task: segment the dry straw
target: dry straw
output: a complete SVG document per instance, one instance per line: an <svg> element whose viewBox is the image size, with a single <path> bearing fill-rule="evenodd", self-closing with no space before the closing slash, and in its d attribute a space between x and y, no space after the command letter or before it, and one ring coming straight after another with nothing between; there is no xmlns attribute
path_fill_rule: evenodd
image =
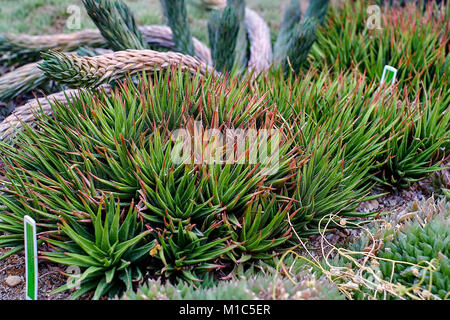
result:
<svg viewBox="0 0 450 320"><path fill-rule="evenodd" d="M250 44L250 56L248 64L248 68L258 73L266 71L272 63L273 58L270 30L266 22L254 11L247 8L245 14L246 18L245 21L247 29L247 32Z"/></svg>
<svg viewBox="0 0 450 320"><path fill-rule="evenodd" d="M297 259L306 261L318 269L349 299L353 299L355 292L361 292L368 299L377 299L381 294L385 300L388 295L403 300L408 298L414 300L441 299L430 292L432 283L428 283L428 290L423 288L424 283L427 273L431 274L437 270L436 261L422 261L417 264L408 262L382 258L377 256L377 252L383 246L377 236L372 233L370 229L364 226L364 222L355 223L344 219L339 219L339 213L322 217L319 223L319 229L321 242L320 247L323 263L319 260L317 256L313 255L299 236L292 228L300 246L307 255L302 255L292 250L285 252L277 265L277 271L283 270L283 272L291 281L295 283L289 271L283 262L288 255L294 255L295 259L292 266L296 263ZM345 226L350 226L361 231L361 238L365 234L369 237L371 244L362 251L355 251L342 247L338 248L326 239L326 234L332 221ZM411 287L406 287L401 284L393 282L393 273L389 280L384 279L377 269L380 260L392 263L393 272L396 264L404 264L419 270L417 274L422 274L420 281ZM335 266L331 261L335 255L349 262L346 266ZM384 220L373 220L385 225L390 225ZM292 226L289 215L288 216L288 223ZM323 221L327 221L322 229ZM274 278L274 283L277 277L278 271ZM327 268L322 265L326 264Z"/></svg>
<svg viewBox="0 0 450 320"><path fill-rule="evenodd" d="M175 67L195 75L205 76L210 72L215 73L209 66L196 58L174 52L159 52L151 50L129 50L125 51L114 52L94 57L81 57L77 55L58 52L51 52L44 55L48 59L39 66L45 71L37 70L41 73L71 87L96 87L114 80L145 71L152 72ZM46 114L50 114L51 110L50 103L57 101L61 103L67 103L67 99L72 99L77 96L78 90L66 90L35 101L31 101L24 105L19 107L0 124L0 140L7 141L12 139L17 129L22 128L21 122L31 125L35 118L35 114L40 108ZM36 64L33 64L32 68L36 68Z"/></svg>
<svg viewBox="0 0 450 320"><path fill-rule="evenodd" d="M145 71L153 72L175 67L184 72L188 72L194 75L198 74L203 77L210 73L214 73L213 69L198 59L193 57L174 52L160 52L152 50L124 50L93 57L84 57L73 54L69 54L51 51L47 53L43 54L44 60L39 66L49 78L73 88L91 88L134 74Z"/></svg>
<svg viewBox="0 0 450 320"><path fill-rule="evenodd" d="M35 122L37 112L41 111L47 115L51 115L52 110L51 105L53 103L59 103L66 104L74 99L78 98L80 93L80 89L70 89L50 95L44 98L33 99L21 106L16 108L14 112L6 118L0 124L0 140L5 141L10 141L14 136L17 130L23 128L23 123L33 126L34 120ZM111 87L108 85L104 85L100 88L107 93L111 93Z"/></svg>
<svg viewBox="0 0 450 320"><path fill-rule="evenodd" d="M44 35L36 36L9 34L5 34L5 49L13 53L19 53L22 51L33 51L38 52L51 50L68 52L77 50L80 47L104 47L108 44L101 34L99 30L88 29L82 31L66 34ZM173 35L170 27L161 25L152 25L139 27L145 41L152 45L165 48L172 50L176 49L173 39ZM211 56L209 48L198 39L193 38L195 54L200 60L208 64L212 64ZM0 49L3 47L0 44Z"/></svg>

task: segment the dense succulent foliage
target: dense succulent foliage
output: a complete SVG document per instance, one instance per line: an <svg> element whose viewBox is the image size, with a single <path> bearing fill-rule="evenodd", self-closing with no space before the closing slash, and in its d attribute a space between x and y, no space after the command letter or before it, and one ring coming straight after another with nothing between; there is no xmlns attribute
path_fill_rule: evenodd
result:
<svg viewBox="0 0 450 320"><path fill-rule="evenodd" d="M21 225L24 214L28 214L38 220L39 232L43 238L57 252L44 252L43 256L53 261L85 267L82 291L96 288L96 298L107 292L113 295L130 286L130 279L142 279L144 274L195 281L211 271L221 273L234 265L257 259L267 259L273 256L273 252L290 246L291 225L301 237L317 233L319 223L330 219L329 215L338 214L331 225L339 226L339 217L362 217L368 214L354 212L356 207L366 197L375 180L370 177L388 163L376 161L392 143L391 131L401 132L408 115L403 112L387 118L400 93L394 91L385 97L377 95L373 87L364 85L363 79L350 75L334 80L326 73L309 73L304 81L284 76L282 72L271 72L272 86L265 94L264 78L257 79L259 86L256 91L245 82L228 83L227 90L223 90L226 79L198 78L173 70L140 77L137 84L127 81L116 87L110 95L105 91L82 92L78 99L52 105L52 116L38 114L37 131L27 126L14 141L14 146L0 143L7 176L0 200L5 209L1 214L0 229L7 234L0 236L2 246L20 246L23 238ZM229 128L281 128L285 137L280 140L278 170L273 172L262 164L233 163L206 165L173 162L174 140L170 138L170 132L178 128L196 131L200 120L208 127L217 128L219 123ZM313 105L332 105L329 115L320 114L308 104L299 102L299 97L312 101ZM138 224L124 237L114 235L118 227L129 228L129 219ZM121 260L116 258L123 242L123 248L138 246L140 254L129 256L125 250L120 250ZM321 92L309 85L311 76L323 84ZM293 120L284 119L288 107L298 116ZM272 104L270 117L260 112ZM304 93L294 98L289 87ZM340 94L349 98L343 103Z"/></svg>
<svg viewBox="0 0 450 320"><path fill-rule="evenodd" d="M290 78L286 81L268 81L263 77L259 83L262 92L269 91L270 103L275 103L278 111L283 118L292 120L297 135L296 139L305 150L316 146L316 140L324 141L341 154L336 159L345 159L347 164L365 160L364 167L371 167L370 172L377 182L395 187L403 187L425 176L430 172L442 169L439 165L439 161L448 151L450 139L448 125L450 118L448 110L450 95L442 91L429 91L427 98L411 100L408 96L408 91L382 88L370 78L356 74L342 74L335 76L324 71L319 72L311 68L302 79ZM278 74L270 79L283 79ZM319 126L321 133L316 132ZM340 144L339 148L334 144Z"/></svg>
<svg viewBox="0 0 450 320"><path fill-rule="evenodd" d="M212 58L215 63L216 68L221 71L228 70L232 70L236 57L236 51L242 16L239 15L239 11L234 6L228 6L221 12L217 11L212 13L208 25L208 32Z"/></svg>
<svg viewBox="0 0 450 320"><path fill-rule="evenodd" d="M306 269L304 264L295 263L289 258L285 260L293 267L287 271L288 275L282 273L276 270L276 264L280 262L274 259L270 264L260 263L244 271L241 267L237 268L225 279L219 282L206 277L200 287L194 288L183 281L176 284L168 282L163 283L161 279L151 280L134 290L127 291L123 297L124 300L262 300L343 300L344 296L339 291L324 275L320 277Z"/></svg>
<svg viewBox="0 0 450 320"><path fill-rule="evenodd" d="M262 299L267 300L343 300L344 296L339 293L338 289L330 284L327 279L323 277L318 279L313 275L309 275L303 278L301 274L294 275L293 279L283 278L275 279L266 275L255 274L255 275L234 280L225 280L219 282L211 288L194 288L185 283L181 283L177 285L173 285L169 283L162 284L160 280L152 280L137 289L138 290L128 292L123 299L128 300L258 300Z"/></svg>
<svg viewBox="0 0 450 320"><path fill-rule="evenodd" d="M405 8L383 7L379 13L380 25L370 29L367 24L370 1L346 1L342 7L331 6L325 22L326 27L320 28L317 33L317 41L311 51L310 58L313 65L325 63L336 72L349 69L356 69L372 78L380 81L384 65L390 65L398 68L397 80L399 88L406 86L412 98L416 97L417 93L425 94L430 89L440 90L448 96L448 78L450 70L450 61L448 49L450 24L449 20L450 10L448 4L437 7L435 3L430 3L423 12L418 6L411 2Z"/></svg>
<svg viewBox="0 0 450 320"><path fill-rule="evenodd" d="M431 198L422 202L414 201L409 210L388 215L370 224L368 229L369 233L362 236L346 250L342 251L331 260L323 264L324 269L318 271L331 272L336 284L350 290L346 291L355 299L448 299L450 290L449 279L449 246L450 242L449 225L450 204L444 200L437 200Z"/></svg>
<svg viewBox="0 0 450 320"><path fill-rule="evenodd" d="M137 26L132 13L126 4L121 1L107 0L84 0L83 3L86 8L88 13L112 49L116 50L137 49L145 49L149 48L148 43L144 41L143 37Z"/></svg>
<svg viewBox="0 0 450 320"><path fill-rule="evenodd" d="M155 247L156 242L143 240L151 231L143 231L143 222L138 220L136 208L130 207L127 212L121 209L120 204L115 202L113 197L105 197L99 201L97 213L87 207L87 212L79 212L80 215L86 215L94 229L87 229L80 219L61 213L61 223L60 228L63 234L72 241L68 242L53 239L45 238L46 242L57 251L44 252L43 256L52 261L67 265L84 268L84 272L76 278L75 286L72 281L57 290L61 291L79 286L79 288L72 298L78 297L91 290L95 290L93 299L98 299L108 293L112 296L121 292L124 288L131 289L133 281L142 280L142 272L136 265L137 261L148 255L149 251Z"/></svg>
<svg viewBox="0 0 450 320"><path fill-rule="evenodd" d="M402 284L406 289L417 286L423 290L422 294L424 298L429 298L433 295L443 299L448 299L450 290L450 271L449 267L450 247L450 206L444 202L435 203L431 199L413 209L414 217L399 227L390 229L385 235L385 246L377 253L380 258L404 262L393 265L390 261L382 260L379 267L384 278L393 282ZM419 269L416 265L429 268Z"/></svg>
<svg viewBox="0 0 450 320"><path fill-rule="evenodd" d="M37 221L41 257L62 264L79 266L83 271L76 279L75 298L93 290L93 298L123 296L129 299L335 299L343 297L325 276L307 275L298 268L288 279L273 273L234 272L235 268L245 268L259 260L271 261L274 256L299 244L297 240L320 232L319 227L335 228L379 214L357 212L360 202L378 197L372 187L402 188L442 168L450 146L448 22L448 8L407 6L383 17L383 31L368 29L365 24L367 4L363 0L333 7L327 16L328 1L312 1L303 18L298 1L290 2L274 46L274 65L264 73L243 72L248 61L245 1L228 1L223 11L213 12L208 28L213 63L220 73L209 70L205 61L173 52L133 51L139 58L151 57L151 62L142 74L143 59L128 66L123 55L115 65L89 60L59 52L44 53L39 73L27 73L27 66L19 72L27 77L12 90L2 90L2 83L9 83L12 74L0 81L0 97L11 97L46 82L49 77L76 87L104 87L81 90L66 99L49 102L49 110L38 110L33 125L25 122L12 141L0 143L0 155L3 166L0 199L0 247L13 247L6 256L23 249L23 218L27 214ZM385 247L375 250L380 261L377 271L383 279L448 299L448 240L448 210L437 214L421 207L418 222L405 225L403 221L390 221L394 227L379 236ZM82 1L112 50L150 49L128 8L119 0L86 0ZM184 1L160 1L171 30L174 49L191 56L198 55L189 28ZM384 64L399 67L398 82L393 86L379 85ZM36 49L15 46L11 58L33 59ZM231 156L204 130L213 130L228 139ZM254 142L235 142L246 129L256 133ZM180 130L190 134L188 141L191 148L187 154L179 147L187 141L175 134ZM434 268L432 277L427 269L413 269L427 260ZM0 50L11 50L7 39L0 39ZM370 244L365 237L357 245L359 252ZM270 156L250 162L251 153ZM95 49L83 48L86 55L97 55ZM135 77L110 83L130 73ZM205 163L211 157L225 161ZM357 294L368 297L363 288ZM59 289L72 288L72 283Z"/></svg>
<svg viewBox="0 0 450 320"><path fill-rule="evenodd" d="M289 149L290 141L280 141L280 169L274 173L264 164L231 163L208 165L173 162L172 154L174 143L167 130L170 118L181 127L202 116L209 118L201 106L205 83L194 85L190 77L176 72L167 72L141 81L137 86L129 83L117 88L110 97L104 92L91 93L86 92L68 105L54 104L51 118L41 114L38 119L38 132L29 127L16 138L14 147L1 143L3 163L7 166L3 192L0 198L3 207L0 230L9 234L1 236L2 246L20 245L23 236L19 230L25 213L38 221L39 232L56 251L43 254L49 260L86 267L83 290L97 286L95 298L107 292L116 293L117 287L112 279L121 279L129 287L134 262L150 252L155 261L145 267L153 274L169 277L181 276L194 281L198 274L225 267L233 261L244 262L253 258L266 258L289 239L290 233L286 220L289 209L267 193L271 187L284 182L289 175L296 151ZM232 105L236 111L255 108L251 96L242 95L238 101L233 100L234 94L227 94L218 88L214 97L222 107L210 114L213 118L238 124L239 115L232 121ZM174 113L168 113L172 104Z"/></svg>

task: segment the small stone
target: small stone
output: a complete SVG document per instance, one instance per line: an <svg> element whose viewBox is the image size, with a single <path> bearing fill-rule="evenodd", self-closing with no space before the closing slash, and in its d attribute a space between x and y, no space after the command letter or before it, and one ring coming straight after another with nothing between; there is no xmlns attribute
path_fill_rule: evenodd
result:
<svg viewBox="0 0 450 320"><path fill-rule="evenodd" d="M6 285L8 285L10 287L16 287L18 285L22 282L22 278L19 276L8 276L5 281Z"/></svg>
<svg viewBox="0 0 450 320"><path fill-rule="evenodd" d="M379 202L376 200L372 200L370 201L369 201L367 206L369 210L369 211L373 211L377 209L378 209L379 205Z"/></svg>

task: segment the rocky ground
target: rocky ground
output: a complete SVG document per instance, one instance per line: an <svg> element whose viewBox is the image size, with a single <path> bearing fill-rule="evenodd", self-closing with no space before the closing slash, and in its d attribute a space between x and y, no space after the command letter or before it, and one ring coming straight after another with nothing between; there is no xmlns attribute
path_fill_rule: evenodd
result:
<svg viewBox="0 0 450 320"><path fill-rule="evenodd" d="M25 299L25 259L24 254L22 251L21 253L13 255L5 260L0 261L0 300L21 300ZM65 270L65 267L50 263L41 262L38 266L39 272L38 285L39 283L38 300L64 300L69 298L71 292L67 292L51 295L51 292L60 286L65 284L67 280L66 276L61 274L61 270ZM0 249L0 255L4 254L8 249Z"/></svg>

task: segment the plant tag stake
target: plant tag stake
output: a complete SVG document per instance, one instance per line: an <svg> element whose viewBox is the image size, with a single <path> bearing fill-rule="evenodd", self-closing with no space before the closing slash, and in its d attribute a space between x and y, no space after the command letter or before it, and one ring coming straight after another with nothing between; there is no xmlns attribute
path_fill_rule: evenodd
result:
<svg viewBox="0 0 450 320"><path fill-rule="evenodd" d="M390 81L390 85L394 84L394 83L396 79L397 71L399 71L395 68L391 66L387 65L385 65L382 76L381 80L381 84L386 83L384 82L389 83Z"/></svg>
<svg viewBox="0 0 450 320"><path fill-rule="evenodd" d="M26 300L37 300L38 292L38 264L37 249L36 228L36 224L34 220L28 216L24 216L24 227L25 249L26 271Z"/></svg>

